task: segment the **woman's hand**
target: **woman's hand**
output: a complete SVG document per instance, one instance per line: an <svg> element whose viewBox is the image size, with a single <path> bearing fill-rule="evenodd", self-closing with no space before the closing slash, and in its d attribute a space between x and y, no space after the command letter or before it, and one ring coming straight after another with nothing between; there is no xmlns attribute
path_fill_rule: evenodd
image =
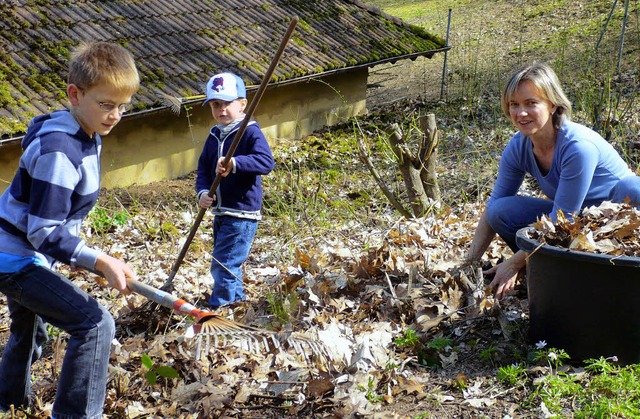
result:
<svg viewBox="0 0 640 419"><path fill-rule="evenodd" d="M96 262L95 269L103 274L109 285L111 287L116 289L125 295L132 293L127 286L127 278L137 279L137 276L130 266L123 261L103 253L100 253Z"/></svg>
<svg viewBox="0 0 640 419"><path fill-rule="evenodd" d="M513 293L515 287L518 274L526 265L527 252L519 251L506 261L505 261L483 272L486 275L495 275L489 286L490 289L494 289L495 298L500 300Z"/></svg>

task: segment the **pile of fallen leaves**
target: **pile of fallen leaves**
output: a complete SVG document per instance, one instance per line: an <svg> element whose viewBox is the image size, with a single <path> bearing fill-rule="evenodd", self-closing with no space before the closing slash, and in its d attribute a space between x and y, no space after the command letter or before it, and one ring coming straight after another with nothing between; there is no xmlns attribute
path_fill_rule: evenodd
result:
<svg viewBox="0 0 640 419"><path fill-rule="evenodd" d="M273 257L292 243L281 243L266 235L258 236L246 267L247 304L222 314L240 326L249 326L243 334L225 333L193 334L194 319L151 304L138 294L123 298L114 291L100 286L101 280L89 273L62 271L112 311L119 329L114 344L105 413L113 418L160 417L196 418L205 417L352 417L378 414L382 417L407 417L430 411L450 415L450 411L504 411L505 405L516 410L518 396L508 394L492 380L496 360L510 361L514 354L514 327L526 317L520 302L508 309L497 309L492 297L486 293L481 271L458 268L481 207L469 205L415 221L390 217L386 223L367 227L351 223L324 237L302 238L296 243L295 258L283 264L282 257ZM84 232L91 245L127 259L136 269L142 281L158 288L163 284L192 223L195 209L187 202L167 201L159 212L153 202L153 190L169 197L171 188L162 184L146 187L148 209L140 206L141 198L126 199L131 190L103 197L126 209L131 218L101 235L88 230ZM174 281L174 293L205 309L211 286L210 272L211 219L207 214ZM31 418L48 417L67 340L66 334L55 332L42 360L34 365L36 403ZM408 330L416 331L416 339L408 344L397 340L411 335ZM491 358L485 360L478 355L490 346ZM6 307L0 309L3 321L8 323ZM489 254L501 258L497 244ZM440 338L446 345L433 345Z"/></svg>
<svg viewBox="0 0 640 419"><path fill-rule="evenodd" d="M637 256L640 252L640 211L626 203L614 203L606 201L600 205L587 208L573 217L566 217L560 210L555 223L546 215L532 225L533 229L528 232L530 238L534 239L543 244L579 251L618 256Z"/></svg>

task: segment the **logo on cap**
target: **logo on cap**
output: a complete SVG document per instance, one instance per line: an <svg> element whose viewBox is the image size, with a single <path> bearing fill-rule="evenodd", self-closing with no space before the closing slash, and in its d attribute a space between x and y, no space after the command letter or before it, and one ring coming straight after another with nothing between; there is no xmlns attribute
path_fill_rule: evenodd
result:
<svg viewBox="0 0 640 419"><path fill-rule="evenodd" d="M218 77L214 79L212 85L212 90L214 90L217 92L221 92L219 91L224 90L224 78L222 77Z"/></svg>
<svg viewBox="0 0 640 419"><path fill-rule="evenodd" d="M230 73L221 73L215 75L208 80L206 91L206 98L203 105L212 100L217 100L232 101L239 98L246 98L246 88L242 79L237 75Z"/></svg>

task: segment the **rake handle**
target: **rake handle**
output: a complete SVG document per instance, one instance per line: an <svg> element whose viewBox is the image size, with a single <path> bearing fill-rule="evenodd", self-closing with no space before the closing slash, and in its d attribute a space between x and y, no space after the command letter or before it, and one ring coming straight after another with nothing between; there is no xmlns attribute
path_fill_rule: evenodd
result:
<svg viewBox="0 0 640 419"><path fill-rule="evenodd" d="M268 69L263 78L259 87L250 104L248 109L230 147L225 156L222 166L226 168L234 154L256 108L263 95L288 42L291 37L299 19L297 15L292 18L288 29L283 38L278 49L273 58ZM186 240L176 260L173 265L169 276L162 287L163 290L168 289L171 285L176 274L185 257L189 247L207 210L206 208L201 208L190 230ZM208 194L211 198L222 181L222 174L217 174L209 190Z"/></svg>
<svg viewBox="0 0 640 419"><path fill-rule="evenodd" d="M167 292L149 285L127 277L127 285L130 290L166 308L172 309L179 313L188 315L196 319L198 322L205 318L215 316L214 313L202 310L196 307L182 299L178 298Z"/></svg>
<svg viewBox="0 0 640 419"><path fill-rule="evenodd" d="M188 315L194 318L199 322L214 317L218 317L215 313L199 309L190 303L167 292L129 277L126 280L129 290L146 298L146 299L164 307L171 309L179 313ZM84 268L88 271L103 278L107 278L102 271L95 269Z"/></svg>

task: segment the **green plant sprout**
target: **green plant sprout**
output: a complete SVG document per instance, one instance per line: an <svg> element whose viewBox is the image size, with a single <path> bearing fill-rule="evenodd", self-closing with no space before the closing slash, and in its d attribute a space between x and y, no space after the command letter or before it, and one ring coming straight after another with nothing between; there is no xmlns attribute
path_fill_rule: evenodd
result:
<svg viewBox="0 0 640 419"><path fill-rule="evenodd" d="M282 292L275 292L266 294L266 299L268 303L268 312L274 315L275 321L281 325L284 325L290 322L292 315L297 311L300 298L297 293L293 292L285 294Z"/></svg>
<svg viewBox="0 0 640 419"><path fill-rule="evenodd" d="M162 377L168 379L180 378L179 374L173 367L162 365L156 366L152 360L147 354L142 354L141 359L142 365L147 368L148 371L146 372L145 377L147 381L150 386L154 386L157 382L159 377Z"/></svg>
<svg viewBox="0 0 640 419"><path fill-rule="evenodd" d="M500 367L498 373L497 378L501 381L511 386L519 385L524 383L526 378L526 368L521 364L513 364L504 367Z"/></svg>
<svg viewBox="0 0 640 419"><path fill-rule="evenodd" d="M490 344L487 348L480 351L479 356L481 359L493 362L495 359L497 355L497 348L492 344Z"/></svg>
<svg viewBox="0 0 640 419"><path fill-rule="evenodd" d="M556 370L563 365L566 360L570 359L570 356L562 349L552 348L547 349L540 349L536 351L534 357L534 362L542 361L548 364L552 371Z"/></svg>
<svg viewBox="0 0 640 419"><path fill-rule="evenodd" d="M448 348L450 348L453 343L452 339L437 337L439 338L435 338L429 342L428 347L435 350L439 351L443 351L447 349Z"/></svg>
<svg viewBox="0 0 640 419"><path fill-rule="evenodd" d="M370 403L379 403L384 400L383 396L377 393L376 389L376 385L375 381L373 377L369 377L366 389L364 386L360 385L358 387L359 390L366 392L365 397Z"/></svg>
<svg viewBox="0 0 640 419"><path fill-rule="evenodd" d="M586 365L585 370L591 373L598 374L608 374L614 372L617 368L612 363L618 362L618 357L614 356L606 358L601 356L597 359L587 359L585 362Z"/></svg>
<svg viewBox="0 0 640 419"><path fill-rule="evenodd" d="M402 335L398 336L393 342L400 348L412 348L416 346L420 342L417 333L414 329L408 328L403 331Z"/></svg>
<svg viewBox="0 0 640 419"><path fill-rule="evenodd" d="M110 213L104 208L95 206L89 214L88 217L89 224L94 232L100 236L113 231L118 226L126 224L129 219L129 215L127 211L114 211Z"/></svg>

